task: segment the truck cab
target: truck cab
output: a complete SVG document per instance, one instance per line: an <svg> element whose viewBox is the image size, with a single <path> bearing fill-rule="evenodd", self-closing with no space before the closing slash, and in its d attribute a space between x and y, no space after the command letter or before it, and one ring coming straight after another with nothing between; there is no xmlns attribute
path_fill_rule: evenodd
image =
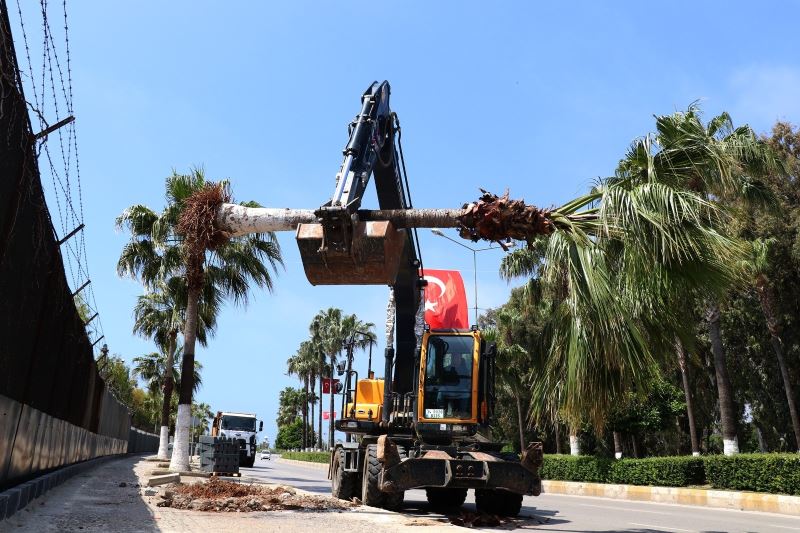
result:
<svg viewBox="0 0 800 533"><path fill-rule="evenodd" d="M217 437L222 437L234 439L239 445L240 466L249 467L253 467L256 456L257 433L256 426L258 422L258 431L263 430L263 421L258 421L255 414L250 413L228 412L219 411L216 415L213 421L211 435Z"/></svg>

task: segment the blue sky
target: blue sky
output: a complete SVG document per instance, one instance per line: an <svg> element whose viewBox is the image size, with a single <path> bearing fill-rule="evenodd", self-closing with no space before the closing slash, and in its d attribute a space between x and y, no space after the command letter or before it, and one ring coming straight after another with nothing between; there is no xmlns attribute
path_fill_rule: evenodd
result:
<svg viewBox="0 0 800 533"><path fill-rule="evenodd" d="M141 286L115 276L115 262L127 236L114 230L114 218L129 204L163 205L163 180L172 171L202 166L210 178L230 178L237 200L255 199L265 206L315 208L331 196L349 122L359 109L359 96L374 79L392 82L392 107L399 115L415 207L456 207L477 197L479 186L544 206L557 205L586 190L594 178L610 174L632 139L653 130L653 115L673 112L699 99L707 117L727 109L737 124L746 122L762 133L778 118L800 123L800 72L796 36L800 4L792 0L767 2L381 2L77 2L68 5L75 112L77 121L89 267L108 346L127 360L154 349L150 341L131 336L132 308ZM226 307L215 339L196 355L204 365L204 385L197 398L216 409L254 411L265 421L265 434L274 440L278 390L297 383L285 375L285 361L306 337L308 324L316 311L333 305L379 325L385 320L385 287L311 287L305 279L292 233L279 238L286 258L271 295L257 290L247 308ZM472 256L465 249L423 231L421 242L426 267L461 269L472 303ZM496 275L502 252L491 251L478 254L479 307L502 305L511 288ZM37 21L34 10L28 25L32 34ZM372 189L364 206L375 206Z"/></svg>

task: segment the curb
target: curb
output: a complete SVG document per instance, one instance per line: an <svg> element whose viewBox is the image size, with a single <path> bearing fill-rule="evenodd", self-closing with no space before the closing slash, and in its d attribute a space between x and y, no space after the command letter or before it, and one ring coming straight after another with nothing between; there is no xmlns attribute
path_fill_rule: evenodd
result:
<svg viewBox="0 0 800 533"><path fill-rule="evenodd" d="M562 481L542 480L542 492L546 494L557 494L600 497L615 499L698 506L727 509L764 512L800 516L800 496L707 489L698 489L678 487L659 487Z"/></svg>
<svg viewBox="0 0 800 533"><path fill-rule="evenodd" d="M309 468L314 468L324 470L329 470L329 463L319 463L308 461L295 460L289 459L277 458L274 460L282 462L301 466Z"/></svg>
<svg viewBox="0 0 800 533"><path fill-rule="evenodd" d="M29 503L70 478L89 469L115 458L124 457L125 454L100 457L86 461L69 465L39 476L35 478L0 492L0 521L9 518L22 509Z"/></svg>

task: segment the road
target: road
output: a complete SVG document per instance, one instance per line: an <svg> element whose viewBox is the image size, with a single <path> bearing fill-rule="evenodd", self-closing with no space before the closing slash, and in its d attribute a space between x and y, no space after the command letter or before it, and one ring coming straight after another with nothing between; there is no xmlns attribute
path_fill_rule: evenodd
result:
<svg viewBox="0 0 800 533"><path fill-rule="evenodd" d="M800 532L800 518L775 514L716 509L701 507L549 494L544 494L538 497L526 497L523 503L522 518L502 530L535 530L541 532L558 531L581 532L620 532L643 533L668 532L688 533L699 532L775 532L783 533ZM253 469L241 468L243 475L266 482L288 484L312 492L330 495L330 483L327 479L325 470L273 460L263 460L259 459ZM423 516L447 522L447 518L428 509L424 490L406 491L405 503L402 512L410 516ZM464 509L475 511L473 496L471 490Z"/></svg>

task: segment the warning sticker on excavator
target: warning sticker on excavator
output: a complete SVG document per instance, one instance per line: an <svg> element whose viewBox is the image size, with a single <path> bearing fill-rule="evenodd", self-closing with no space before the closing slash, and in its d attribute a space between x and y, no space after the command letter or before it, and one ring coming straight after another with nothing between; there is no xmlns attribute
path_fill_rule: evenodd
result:
<svg viewBox="0 0 800 533"><path fill-rule="evenodd" d="M425 409L425 417L430 419L443 418L444 418L444 410L442 409Z"/></svg>

